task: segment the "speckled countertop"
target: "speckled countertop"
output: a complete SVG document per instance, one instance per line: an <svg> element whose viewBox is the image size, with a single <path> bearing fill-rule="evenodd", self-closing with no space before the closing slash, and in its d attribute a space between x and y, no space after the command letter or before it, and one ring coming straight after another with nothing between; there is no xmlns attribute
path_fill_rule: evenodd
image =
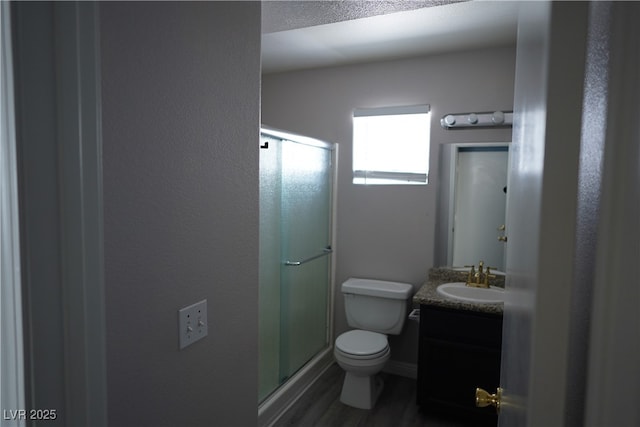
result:
<svg viewBox="0 0 640 427"><path fill-rule="evenodd" d="M503 314L503 303L496 303L492 304L468 302L447 298L437 293L437 286L443 283L458 282L465 282L467 278L467 272L457 271L444 267L430 269L428 279L413 297L413 302L417 304L433 305L438 306L462 310L499 314ZM495 286L504 287L504 276L499 275L495 278L489 280L490 285Z"/></svg>

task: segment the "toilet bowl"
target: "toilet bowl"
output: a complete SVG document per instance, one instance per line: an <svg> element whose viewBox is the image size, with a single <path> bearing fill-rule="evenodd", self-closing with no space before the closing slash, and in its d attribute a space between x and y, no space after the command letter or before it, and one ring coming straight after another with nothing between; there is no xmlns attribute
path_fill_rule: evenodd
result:
<svg viewBox="0 0 640 427"><path fill-rule="evenodd" d="M359 328L342 333L335 341L334 356L340 367L346 371L340 399L344 404L363 409L372 409L383 388L383 382L377 375L383 368L390 357L390 349L386 334L400 334L406 315L412 285L403 283L351 278L342 284L342 292L345 297L345 308L349 326Z"/></svg>
<svg viewBox="0 0 640 427"><path fill-rule="evenodd" d="M361 330L352 330L341 334L336 341L334 353L336 359L341 366L346 366L352 372L357 375L371 375L380 371L390 356L390 349L385 335L373 332Z"/></svg>
<svg viewBox="0 0 640 427"><path fill-rule="evenodd" d="M353 330L342 334L338 337L334 351L335 358L340 367L346 372L340 399L344 403L350 406L363 409L372 409L384 386L382 380L374 376L381 371L390 357L390 349L385 335L373 332L361 330Z"/></svg>

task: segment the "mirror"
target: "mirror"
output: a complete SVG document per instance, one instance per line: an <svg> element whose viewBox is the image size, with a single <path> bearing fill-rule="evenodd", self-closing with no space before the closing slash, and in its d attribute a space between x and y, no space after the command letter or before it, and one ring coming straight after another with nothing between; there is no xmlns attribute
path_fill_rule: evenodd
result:
<svg viewBox="0 0 640 427"><path fill-rule="evenodd" d="M458 266L475 265L482 259L486 265L504 271L505 261L505 242L506 206L509 154L509 143L462 143L442 145L441 160L441 170L440 203L437 238L440 242L439 261L440 265Z"/></svg>

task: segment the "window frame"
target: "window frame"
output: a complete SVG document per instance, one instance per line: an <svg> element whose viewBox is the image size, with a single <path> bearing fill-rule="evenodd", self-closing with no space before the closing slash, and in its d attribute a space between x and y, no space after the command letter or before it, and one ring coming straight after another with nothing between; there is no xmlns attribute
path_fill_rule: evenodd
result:
<svg viewBox="0 0 640 427"><path fill-rule="evenodd" d="M430 133L431 125L430 105L426 104L419 105L383 107L371 108L355 108L352 115L352 122L353 126L352 133L352 183L355 185L427 185L429 181L429 176L431 137ZM362 153L357 152L357 147L361 142L356 141L356 122L357 118L365 117L384 116L397 116L410 115L413 114L427 115L427 136L428 138L426 150L426 171L422 173L418 173L411 171L396 171L365 169L360 168L356 169L357 158L355 157Z"/></svg>

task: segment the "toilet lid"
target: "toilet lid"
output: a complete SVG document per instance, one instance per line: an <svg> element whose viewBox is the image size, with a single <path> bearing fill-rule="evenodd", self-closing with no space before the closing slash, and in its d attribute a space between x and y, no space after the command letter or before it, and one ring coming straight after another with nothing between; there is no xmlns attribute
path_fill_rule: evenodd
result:
<svg viewBox="0 0 640 427"><path fill-rule="evenodd" d="M374 332L361 330L353 330L342 334L336 339L336 345L337 349L345 353L361 356L371 355L383 352L387 349L388 343L386 335Z"/></svg>

